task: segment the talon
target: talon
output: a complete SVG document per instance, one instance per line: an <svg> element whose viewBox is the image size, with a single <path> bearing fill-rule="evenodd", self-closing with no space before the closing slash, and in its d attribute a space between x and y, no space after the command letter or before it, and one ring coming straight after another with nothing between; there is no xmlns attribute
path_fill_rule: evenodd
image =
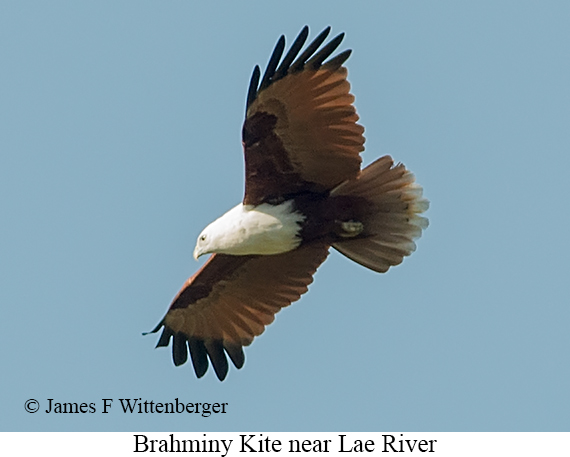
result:
<svg viewBox="0 0 570 457"><path fill-rule="evenodd" d="M353 221L349 221L340 223L343 233L340 234L341 237L354 237L358 235L363 231L364 227L361 222Z"/></svg>

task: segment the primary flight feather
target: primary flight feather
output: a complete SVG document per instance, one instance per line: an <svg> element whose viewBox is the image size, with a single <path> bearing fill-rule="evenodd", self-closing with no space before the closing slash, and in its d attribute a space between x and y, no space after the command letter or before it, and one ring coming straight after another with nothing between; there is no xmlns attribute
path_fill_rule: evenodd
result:
<svg viewBox="0 0 570 457"><path fill-rule="evenodd" d="M331 58L343 39L342 33L322 47L330 31L328 27L303 49L308 36L308 27L304 27L284 57L285 37L279 39L262 78L259 66L255 67L247 94L246 113L242 134L245 162L245 194L242 202L206 227L198 237L194 257L211 254L210 258L196 274L188 279L174 299L166 315L152 333L164 328L156 347L172 345L173 362L177 366L186 362L189 354L197 377L203 376L211 362L218 378L223 381L228 371L228 356L237 368L241 368L245 361L243 349L271 323L279 310L297 300L307 289L317 268L326 258L331 246L352 260L377 272L384 272L415 250L415 240L427 226L427 219L419 215L427 209L428 203L414 177L402 164L395 165L389 156L381 157L361 171L361 153L364 149L363 127L359 124L344 65L351 51L347 50Z"/></svg>

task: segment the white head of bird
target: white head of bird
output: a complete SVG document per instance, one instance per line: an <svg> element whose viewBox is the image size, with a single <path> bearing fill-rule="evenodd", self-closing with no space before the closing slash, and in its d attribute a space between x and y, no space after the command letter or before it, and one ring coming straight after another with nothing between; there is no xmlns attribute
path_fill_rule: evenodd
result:
<svg viewBox="0 0 570 457"><path fill-rule="evenodd" d="M199 235L194 252L195 259L205 254L216 253L235 255L266 255L283 253L294 249L300 245L301 239L299 235L301 224L304 219L304 215L294 210L294 201L290 200L278 205L273 205L265 203L256 206L239 204L207 226Z"/></svg>

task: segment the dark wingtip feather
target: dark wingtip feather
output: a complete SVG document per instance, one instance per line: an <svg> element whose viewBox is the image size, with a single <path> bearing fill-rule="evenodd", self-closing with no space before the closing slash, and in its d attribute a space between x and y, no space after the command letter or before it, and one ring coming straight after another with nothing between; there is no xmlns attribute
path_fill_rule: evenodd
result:
<svg viewBox="0 0 570 457"><path fill-rule="evenodd" d="M179 366L183 364L187 361L188 354L187 347L187 343L186 345L187 340L186 336L180 332L174 333L173 348L172 352L173 356L173 361L175 366Z"/></svg>
<svg viewBox="0 0 570 457"><path fill-rule="evenodd" d="M166 347L169 345L171 337L172 337L173 333L171 329L165 326L163 331L155 347L155 348L162 347Z"/></svg>
<svg viewBox="0 0 570 457"><path fill-rule="evenodd" d="M297 56L307 39L308 38L309 30L308 26L305 26L301 31L295 40L279 67L276 71L273 77L273 81L277 81L287 75L290 65Z"/></svg>
<svg viewBox="0 0 570 457"><path fill-rule="evenodd" d="M245 357L242 346L232 345L227 343L224 344L224 348L229 356L231 360L237 369L241 369L243 366L245 361Z"/></svg>
<svg viewBox="0 0 570 457"><path fill-rule="evenodd" d="M266 70L261 83L259 87L258 91L260 91L267 87L271 84L273 76L283 53L285 46L285 38L282 34L276 45L267 65Z"/></svg>
<svg viewBox="0 0 570 457"><path fill-rule="evenodd" d="M352 50L349 49L344 51L338 55L328 61L324 64L322 68L328 69L331 70L335 70L342 66L346 60L351 56Z"/></svg>
<svg viewBox="0 0 570 457"><path fill-rule="evenodd" d="M309 60L305 64L310 68L315 70L319 68L322 64L338 47L344 38L345 33L341 33L334 38L325 46Z"/></svg>
<svg viewBox="0 0 570 457"><path fill-rule="evenodd" d="M256 98L257 96L259 80L261 75L260 66L256 65L252 74L249 87L247 96L246 111Z"/></svg>
<svg viewBox="0 0 570 457"><path fill-rule="evenodd" d="M222 343L222 341L218 340L211 340L206 342L205 346L217 376L220 381L223 381L227 375L229 367Z"/></svg>
<svg viewBox="0 0 570 457"><path fill-rule="evenodd" d="M203 341L195 338L190 338L188 342L191 357L193 366L197 377L200 378L205 374L209 366L206 348Z"/></svg>
<svg viewBox="0 0 570 457"><path fill-rule="evenodd" d="M148 332L143 332L142 335L145 336L149 334L156 333L160 330L160 328L164 326L164 317L157 325L154 329Z"/></svg>

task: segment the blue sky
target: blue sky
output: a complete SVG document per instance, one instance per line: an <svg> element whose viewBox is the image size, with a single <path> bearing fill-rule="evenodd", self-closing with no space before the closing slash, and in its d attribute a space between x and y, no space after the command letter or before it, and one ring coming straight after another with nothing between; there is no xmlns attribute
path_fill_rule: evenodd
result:
<svg viewBox="0 0 570 457"><path fill-rule="evenodd" d="M0 356L2 361L0 431L388 431L556 431L569 429L570 342L568 169L570 165L570 5L566 2L483 1L331 2L1 2L0 7ZM154 349L157 335L142 337L160 321L176 291L199 266L191 257L195 239L204 226L243 198L243 167L240 137L247 86L254 64L265 65L279 35L285 34L289 44L306 23L314 36L329 24L335 33L347 32L343 47L354 49L347 65L367 141L364 164L388 153L413 170L431 202L429 226L413 255L384 276L373 273L334 252L319 270L307 296L277 315L276 321L246 351L246 364L220 384L212 371L197 381L189 364L174 368L169 349ZM103 398L229 403L228 413L207 418L191 415L99 413ZM96 403L96 414L26 414L25 400Z"/></svg>

